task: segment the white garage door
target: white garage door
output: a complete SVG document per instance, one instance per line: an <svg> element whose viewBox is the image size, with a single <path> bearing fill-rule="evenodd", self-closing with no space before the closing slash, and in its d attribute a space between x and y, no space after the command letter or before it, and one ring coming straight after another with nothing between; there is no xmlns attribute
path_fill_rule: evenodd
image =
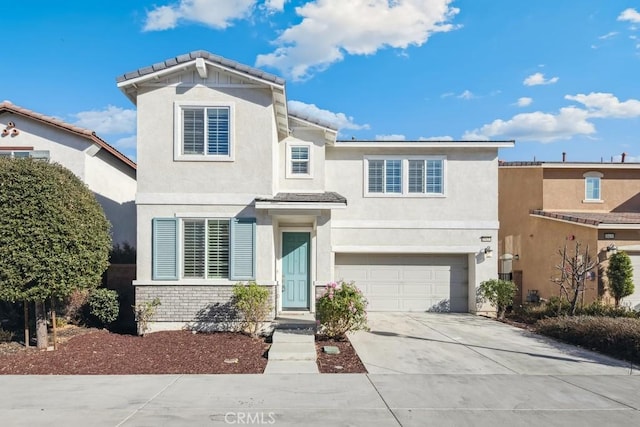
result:
<svg viewBox="0 0 640 427"><path fill-rule="evenodd" d="M368 310L375 311L441 311L468 312L468 279L466 255L426 255L404 254L336 254L335 265L335 276L337 280L353 281L363 292L369 302Z"/></svg>
<svg viewBox="0 0 640 427"><path fill-rule="evenodd" d="M621 305L630 306L636 310L640 310L640 253L629 253L630 258L633 266L634 293L631 295L622 299Z"/></svg>

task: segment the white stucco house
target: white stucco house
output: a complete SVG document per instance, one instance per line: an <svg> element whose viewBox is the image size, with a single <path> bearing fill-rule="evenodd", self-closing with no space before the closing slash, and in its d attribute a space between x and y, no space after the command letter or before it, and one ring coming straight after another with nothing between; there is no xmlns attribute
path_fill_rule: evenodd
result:
<svg viewBox="0 0 640 427"><path fill-rule="evenodd" d="M310 117L304 117L288 112L285 81L281 78L203 51L195 51L117 77L117 85L138 108L138 190L136 198L138 224L136 302L159 298L162 302L150 327L154 330L180 328L192 323L223 324L228 320L232 284L252 280L271 289L274 316L286 310L315 311L315 297L326 283L335 280L355 281L370 301L369 310L476 312L476 287L484 280L497 277L497 260L490 256L497 240L498 220L498 148L514 146L512 141L339 141L337 128Z"/></svg>
<svg viewBox="0 0 640 427"><path fill-rule="evenodd" d="M112 237L114 245L127 243L135 247L136 241L135 195L136 191L136 164L90 130L84 129L55 118L44 115L16 105L7 100L0 104L0 156L9 157L28 157L45 159L63 165L81 179L95 195L112 225Z"/></svg>

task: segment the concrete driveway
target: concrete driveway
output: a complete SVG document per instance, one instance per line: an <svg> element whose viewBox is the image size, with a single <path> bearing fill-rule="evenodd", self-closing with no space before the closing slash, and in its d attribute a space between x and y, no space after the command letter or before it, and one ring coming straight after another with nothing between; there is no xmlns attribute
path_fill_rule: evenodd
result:
<svg viewBox="0 0 640 427"><path fill-rule="evenodd" d="M630 364L570 345L565 344L483 317L466 314L420 313L368 313L370 332L356 332L349 338L370 374L485 374L561 375L637 375L639 367L632 368Z"/></svg>

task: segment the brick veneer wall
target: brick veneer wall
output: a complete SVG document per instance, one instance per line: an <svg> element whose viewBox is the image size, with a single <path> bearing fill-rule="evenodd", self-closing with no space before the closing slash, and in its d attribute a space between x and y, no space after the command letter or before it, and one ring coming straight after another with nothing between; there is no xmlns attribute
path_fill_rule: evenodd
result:
<svg viewBox="0 0 640 427"><path fill-rule="evenodd" d="M161 305L157 307L151 322L181 322L195 327L208 325L220 330L233 330L239 319L231 301L233 294L232 286L212 286L162 285L158 286L148 285L137 285L136 290L136 305L159 297ZM275 286L266 286L269 290L269 301L272 309L265 321L273 320L275 316L275 305L274 300Z"/></svg>

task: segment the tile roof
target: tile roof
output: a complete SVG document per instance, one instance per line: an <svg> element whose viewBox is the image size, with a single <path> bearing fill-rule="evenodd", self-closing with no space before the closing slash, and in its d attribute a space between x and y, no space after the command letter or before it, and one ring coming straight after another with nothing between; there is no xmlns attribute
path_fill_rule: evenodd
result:
<svg viewBox="0 0 640 427"><path fill-rule="evenodd" d="M0 114L7 112L21 115L46 124L65 130L85 138L96 144L136 171L137 164L101 138L97 136L95 132L90 130L67 123L54 117L44 115L22 107L15 105L8 101L4 101L0 103Z"/></svg>
<svg viewBox="0 0 640 427"><path fill-rule="evenodd" d="M181 64L192 61L198 58L202 58L206 60L224 67L230 69L246 74L280 85L285 85L285 80L279 77L256 68L251 67L232 60L230 60L203 50L197 50L186 54L180 55L152 65L140 68L136 70L121 75L116 78L117 83L124 82L170 68L174 67Z"/></svg>
<svg viewBox="0 0 640 427"><path fill-rule="evenodd" d="M539 210L531 210L530 213L534 215L542 216L566 221L595 226L603 224L636 224L640 225L640 212L606 212L602 213L592 212L558 212Z"/></svg>
<svg viewBox="0 0 640 427"><path fill-rule="evenodd" d="M277 202L300 203L348 203L345 197L335 192L325 192L323 193L278 193L272 198L256 198L255 201L266 202Z"/></svg>

